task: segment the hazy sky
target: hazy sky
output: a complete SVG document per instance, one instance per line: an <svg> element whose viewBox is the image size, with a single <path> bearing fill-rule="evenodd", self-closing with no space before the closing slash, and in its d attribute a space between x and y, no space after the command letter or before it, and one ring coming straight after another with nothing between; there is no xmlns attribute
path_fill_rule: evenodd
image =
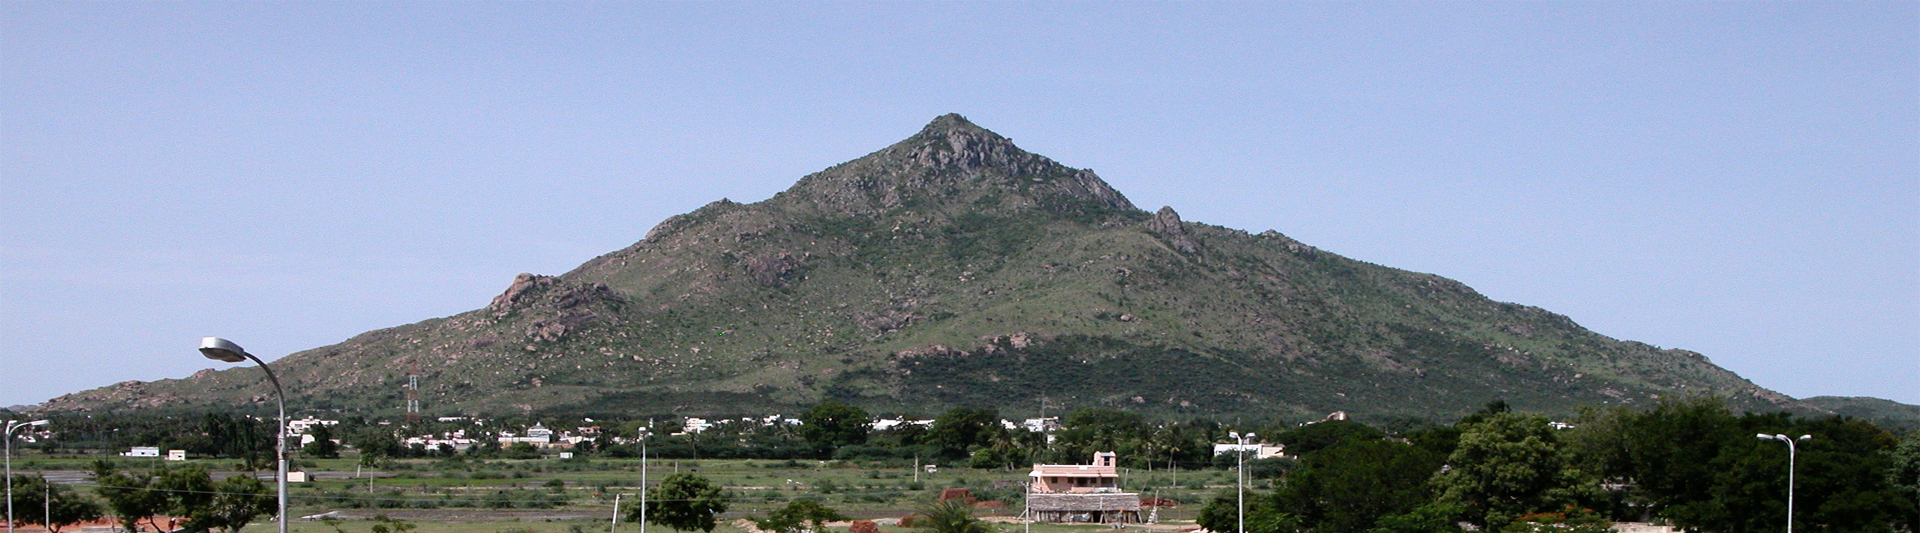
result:
<svg viewBox="0 0 1920 533"><path fill-rule="evenodd" d="M1186 219L1256 232L1271 229L1350 258L1459 279L1494 299L1544 307L1612 337L1698 351L1759 384L1793 396L1868 395L1920 404L1920 2L765 2L52 2L0 1L0 405L21 404L125 380L177 378L216 364L193 351L200 336L221 335L269 358L334 343L361 332L480 308L521 272L556 274L635 241L660 220L721 198L761 201L806 174L884 147L951 111L1072 167L1090 167L1144 209L1172 206Z"/></svg>

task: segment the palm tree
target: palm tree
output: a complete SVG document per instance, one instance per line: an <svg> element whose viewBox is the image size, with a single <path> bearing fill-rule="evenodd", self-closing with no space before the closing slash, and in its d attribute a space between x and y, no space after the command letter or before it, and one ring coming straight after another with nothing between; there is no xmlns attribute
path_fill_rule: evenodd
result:
<svg viewBox="0 0 1920 533"><path fill-rule="evenodd" d="M921 517L914 519L914 528L925 533L994 533L998 530L990 523L981 520L973 516L973 508L965 499L952 499L934 502L920 508Z"/></svg>

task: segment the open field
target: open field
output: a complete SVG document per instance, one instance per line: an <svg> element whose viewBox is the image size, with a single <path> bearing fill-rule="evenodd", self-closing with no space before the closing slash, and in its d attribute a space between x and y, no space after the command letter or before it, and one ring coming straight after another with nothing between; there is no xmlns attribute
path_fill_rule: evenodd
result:
<svg viewBox="0 0 1920 533"><path fill-rule="evenodd" d="M413 533L473 532L552 533L606 531L618 496L623 511L639 501L641 461L597 458L506 460L414 459L383 462L363 468L356 458L299 460L297 469L309 472L315 481L291 485L290 531L301 533L365 533L382 523L376 516L414 525ZM696 473L726 487L731 509L719 517L721 533L748 533L734 524L738 519L760 517L794 499L813 498L855 519L879 519L884 531L907 532L891 523L948 488L967 488L978 499L1004 503L1004 507L980 508L981 516L1003 520L1002 529L1021 529L1016 519L1023 504L1026 469L977 469L948 466L916 471L911 464L868 464L840 461L739 460L650 460L647 475L651 485L675 473ZM1172 500L1182 505L1160 510L1160 521L1190 524L1204 498L1233 485L1231 471L1207 470L1155 471L1123 470L1123 488ZM42 473L52 480L91 494L91 483L85 471L98 456L24 456L14 462L16 473ZM119 468L137 470L192 465L213 471L216 478L239 474L236 460L196 460L172 462L114 457ZM1063 533L1107 528L1099 526L1034 525L1035 533ZM274 531L271 521L246 527L249 532ZM642 529L622 518L619 530L630 532ZM671 533L667 528L651 526L642 533ZM271 477L271 470L256 474Z"/></svg>

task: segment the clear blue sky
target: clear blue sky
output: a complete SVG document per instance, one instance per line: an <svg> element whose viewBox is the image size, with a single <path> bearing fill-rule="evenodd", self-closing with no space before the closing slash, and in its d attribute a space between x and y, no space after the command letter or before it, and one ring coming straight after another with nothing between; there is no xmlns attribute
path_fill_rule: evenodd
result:
<svg viewBox="0 0 1920 533"><path fill-rule="evenodd" d="M1698 351L1759 384L1794 396L1869 395L1920 404L1920 2L767 2L9 2L0 4L0 406L27 403L124 380L181 377L214 364L193 352L199 336L222 335L268 357L338 342L360 332L481 308L519 272L554 274L638 240L655 222L720 198L758 202L809 173L901 140L938 114L956 112L1070 166L1092 168L1144 209L1172 205L1187 219L1257 232L1270 228L1350 258L1456 278L1499 300L1546 307L1608 336Z"/></svg>

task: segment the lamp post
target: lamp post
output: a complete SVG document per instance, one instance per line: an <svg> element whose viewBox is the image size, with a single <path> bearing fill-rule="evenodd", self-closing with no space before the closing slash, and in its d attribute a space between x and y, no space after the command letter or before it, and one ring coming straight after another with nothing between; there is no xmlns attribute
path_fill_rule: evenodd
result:
<svg viewBox="0 0 1920 533"><path fill-rule="evenodd" d="M48 420L37 420L29 422L8 421L5 426L4 436L6 441L5 448L5 464L7 511L6 517L8 533L12 533L14 529L13 494L12 485L11 454L11 443L13 439L13 433L20 428L35 426L43 426L49 424Z"/></svg>
<svg viewBox="0 0 1920 533"><path fill-rule="evenodd" d="M1797 439L1791 438L1785 434L1763 434L1756 435L1758 439L1776 440L1786 443L1789 447L1789 480L1787 506L1787 533L1792 533L1793 523L1794 495L1794 468L1797 452L1796 440L1803 442L1812 439L1811 435L1801 435Z"/></svg>
<svg viewBox="0 0 1920 533"><path fill-rule="evenodd" d="M646 516L647 512L648 472L648 456L647 445L651 430L652 420L649 418L648 425L637 432L640 441L642 458L640 495L641 499L641 506L639 514L639 525L641 533L645 533L647 527Z"/></svg>
<svg viewBox="0 0 1920 533"><path fill-rule="evenodd" d="M278 406L278 427L276 445L278 506L277 511L278 533L287 533L288 528L287 517L288 493L287 489L288 461L286 455L287 423L283 388L268 365L233 342L217 337L204 337L198 350L207 358L230 363L237 363L251 360L260 366L274 387Z"/></svg>
<svg viewBox="0 0 1920 533"><path fill-rule="evenodd" d="M1238 441L1235 449L1237 459L1236 476L1238 519L1238 533L1245 533L1244 482L1245 478L1244 465L1244 447L1247 441L1255 437L1255 433L1249 432L1243 435L1237 432L1230 432L1229 437Z"/></svg>

